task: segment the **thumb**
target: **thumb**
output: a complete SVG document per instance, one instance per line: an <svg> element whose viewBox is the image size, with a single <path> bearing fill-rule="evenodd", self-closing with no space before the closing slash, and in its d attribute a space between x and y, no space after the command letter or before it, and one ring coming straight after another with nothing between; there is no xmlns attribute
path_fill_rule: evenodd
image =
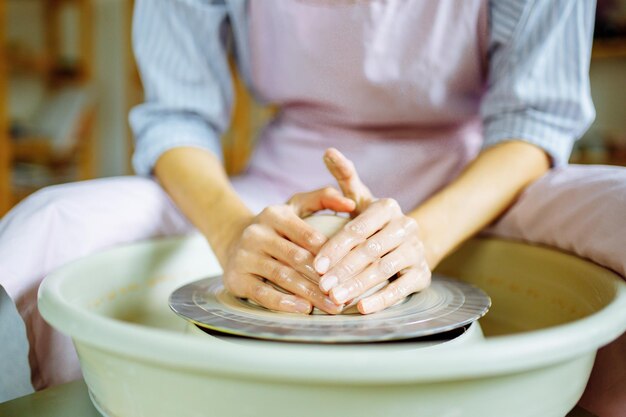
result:
<svg viewBox="0 0 626 417"><path fill-rule="evenodd" d="M343 212L348 213L353 211L356 205L354 201L342 195L337 189L330 187L325 188L309 192L296 194L286 203L291 206L299 217L304 218L315 212L328 209L338 212Z"/></svg>
<svg viewBox="0 0 626 417"><path fill-rule="evenodd" d="M345 196L353 200L357 205L356 209L359 213L374 199L369 189L364 185L359 177L354 164L339 151L334 148L328 148L324 155L324 161L327 168L334 177Z"/></svg>

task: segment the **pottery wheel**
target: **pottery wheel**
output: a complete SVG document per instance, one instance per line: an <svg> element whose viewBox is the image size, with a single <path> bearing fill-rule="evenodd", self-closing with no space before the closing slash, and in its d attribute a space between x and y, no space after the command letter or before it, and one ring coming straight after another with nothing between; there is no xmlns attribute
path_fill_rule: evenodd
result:
<svg viewBox="0 0 626 417"><path fill-rule="evenodd" d="M329 343L357 343L408 339L428 336L453 330L467 325L485 315L491 304L489 296L479 288L457 280L435 275L430 287L409 297L405 301L380 312L369 315L353 314L335 315L303 315L273 312L248 301L234 296L225 290L220 276L206 278L186 285L173 292L169 301L171 309L177 314L201 327L228 334L260 339L283 341Z"/></svg>

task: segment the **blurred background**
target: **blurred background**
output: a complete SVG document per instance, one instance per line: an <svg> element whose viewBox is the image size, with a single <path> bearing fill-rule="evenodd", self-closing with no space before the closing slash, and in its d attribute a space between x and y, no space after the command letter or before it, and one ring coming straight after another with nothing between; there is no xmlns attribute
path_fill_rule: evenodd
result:
<svg viewBox="0 0 626 417"><path fill-rule="evenodd" d="M133 0L0 0L0 215L27 195L44 186L71 181L108 176L131 174L132 139L127 117L129 109L142 99L141 83L133 60L130 40ZM598 0L595 35L590 74L593 96L597 112L596 121L583 139L579 141L572 155L572 162L626 165L626 0ZM241 171L250 152L250 138L262 117L245 94L241 82L237 79L237 108L233 122L239 128L225 136L226 163L231 172Z"/></svg>

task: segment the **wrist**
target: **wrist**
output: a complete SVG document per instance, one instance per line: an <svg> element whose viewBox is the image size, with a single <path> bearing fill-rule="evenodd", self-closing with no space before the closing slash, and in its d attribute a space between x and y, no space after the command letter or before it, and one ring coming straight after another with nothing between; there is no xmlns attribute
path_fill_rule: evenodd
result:
<svg viewBox="0 0 626 417"><path fill-rule="evenodd" d="M209 242L218 260L222 266L225 266L229 258L232 249L239 240L245 228L252 223L254 219L254 215L249 212L242 212L224 219L219 228L215 227L210 230L203 230L203 234Z"/></svg>
<svg viewBox="0 0 626 417"><path fill-rule="evenodd" d="M423 245L424 257L430 270L433 270L445 257L451 249L441 238L442 236L442 232L433 227L433 219L429 217L428 210L421 207L418 208L409 215L418 222L418 235Z"/></svg>

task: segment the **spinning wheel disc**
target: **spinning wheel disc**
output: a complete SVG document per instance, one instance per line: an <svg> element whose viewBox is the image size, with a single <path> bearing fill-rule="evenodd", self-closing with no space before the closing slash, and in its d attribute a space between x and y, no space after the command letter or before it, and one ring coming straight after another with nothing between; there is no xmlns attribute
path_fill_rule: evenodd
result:
<svg viewBox="0 0 626 417"><path fill-rule="evenodd" d="M199 326L224 333L260 339L283 341L328 343L357 343L396 340L417 338L445 332L465 326L485 315L491 304L489 296L479 288L457 280L435 275L430 287L409 297L405 301L380 312L371 315L351 314L335 315L303 315L273 312L248 301L235 297L225 290L220 276L206 278L186 285L173 292L169 301L171 309L177 314Z"/></svg>

